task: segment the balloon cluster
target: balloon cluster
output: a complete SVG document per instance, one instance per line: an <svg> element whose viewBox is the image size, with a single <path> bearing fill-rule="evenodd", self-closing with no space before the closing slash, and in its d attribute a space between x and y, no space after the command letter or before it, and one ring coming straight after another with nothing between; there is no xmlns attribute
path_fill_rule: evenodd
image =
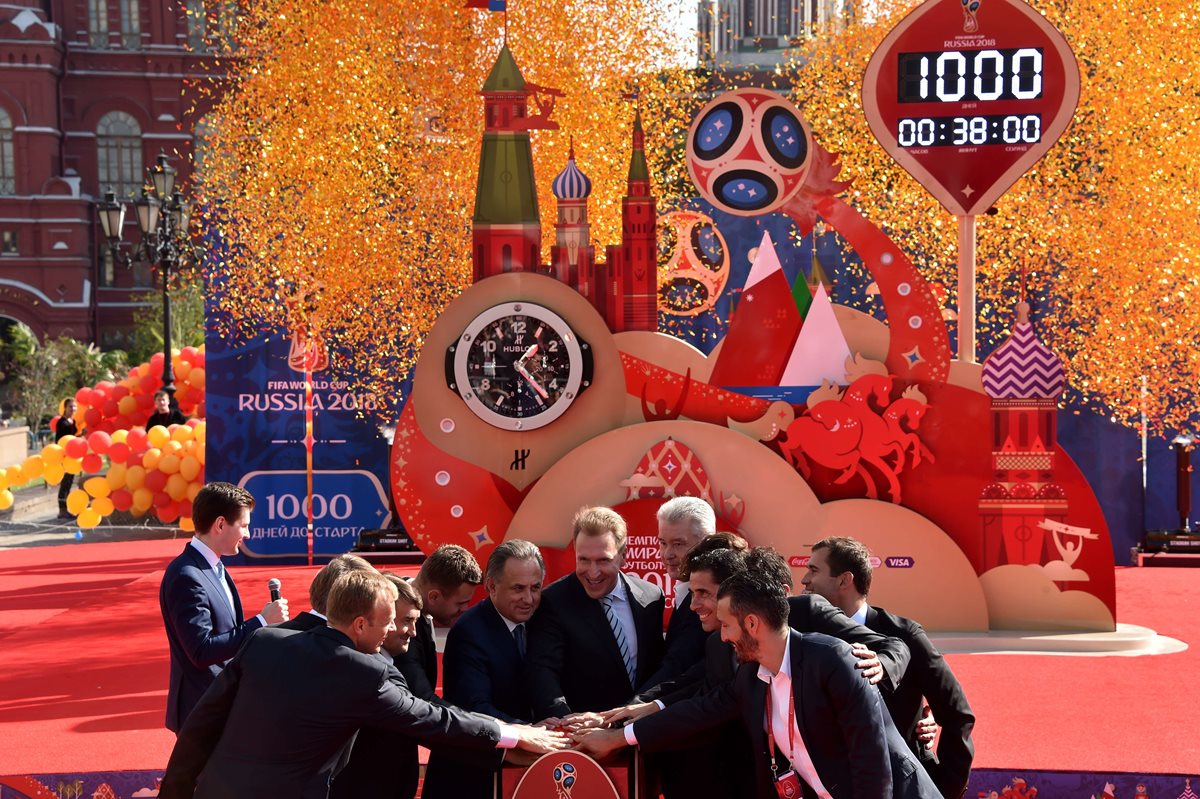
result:
<svg viewBox="0 0 1200 799"><path fill-rule="evenodd" d="M156 353L150 361L131 368L127 376L119 382L101 381L91 388L80 388L75 395L78 407L75 417L80 426L91 432L113 433L143 425L154 411L153 394L160 389L163 363L163 353ZM183 415L203 418L205 414L205 348L185 347L173 355L172 362L177 386L175 398Z"/></svg>
<svg viewBox="0 0 1200 799"><path fill-rule="evenodd" d="M101 429L81 436L66 436L19 464L0 471L0 510L10 507L14 501L9 485L20 485L40 477L53 486L60 483L66 474L95 473L103 470L105 455L109 462L107 473L87 478L66 497L67 510L76 517L79 528L93 528L115 511L130 512L139 518L152 510L161 522L169 524L178 521L182 530L192 531L192 501L204 484L205 440L205 421L193 419L182 425L155 426L148 431L141 427L110 433Z"/></svg>

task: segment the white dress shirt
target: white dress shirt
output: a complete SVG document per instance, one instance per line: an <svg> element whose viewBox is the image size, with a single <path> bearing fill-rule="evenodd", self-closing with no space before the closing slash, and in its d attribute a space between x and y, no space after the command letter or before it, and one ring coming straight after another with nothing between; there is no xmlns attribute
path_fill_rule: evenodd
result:
<svg viewBox="0 0 1200 799"><path fill-rule="evenodd" d="M855 613L850 616L851 619L858 624L865 625L868 608L869 606L864 603Z"/></svg>
<svg viewBox="0 0 1200 799"><path fill-rule="evenodd" d="M793 698L790 652L790 633L785 646L781 668L777 674L773 674L767 667L760 664L757 677L767 684L771 699L771 718L765 721L770 724L777 746L789 759L791 767L804 782L811 786L820 799L833 799L822 783L805 745L797 724L793 721L789 728L789 708ZM764 720L767 713L764 707ZM780 774L785 770L780 768Z"/></svg>
<svg viewBox="0 0 1200 799"><path fill-rule="evenodd" d="M232 615L236 618L236 609L232 592L228 582L222 577L223 565L221 570L216 569L220 561L220 557L197 536L193 536L190 543L206 560L222 588ZM256 614L255 618L261 626L268 626L265 618L260 614Z"/></svg>
<svg viewBox="0 0 1200 799"><path fill-rule="evenodd" d="M636 624L624 581L619 575L615 585L608 595L613 600L612 608L622 629L631 658L633 671L637 674L638 652L638 642Z"/></svg>
<svg viewBox="0 0 1200 799"><path fill-rule="evenodd" d="M687 599L690 591L690 585L687 581L676 580L674 585L673 606L675 609L679 609Z"/></svg>

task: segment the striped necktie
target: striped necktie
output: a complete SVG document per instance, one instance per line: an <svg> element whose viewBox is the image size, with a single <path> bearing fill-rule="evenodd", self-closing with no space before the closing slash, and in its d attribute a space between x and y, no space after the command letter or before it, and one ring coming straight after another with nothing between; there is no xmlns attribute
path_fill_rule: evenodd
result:
<svg viewBox="0 0 1200 799"><path fill-rule="evenodd" d="M622 625L613 606L613 599L612 595L607 595L600 600L609 624L612 630L620 652L631 687L636 687L636 672L631 652L623 630Z"/></svg>

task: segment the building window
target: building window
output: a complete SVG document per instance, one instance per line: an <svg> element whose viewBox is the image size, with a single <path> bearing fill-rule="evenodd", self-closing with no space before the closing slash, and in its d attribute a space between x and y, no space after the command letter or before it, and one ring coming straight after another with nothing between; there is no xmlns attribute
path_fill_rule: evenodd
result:
<svg viewBox="0 0 1200 799"><path fill-rule="evenodd" d="M186 16L189 46L194 51L203 51L207 49L206 35L206 18L203 0L186 0Z"/></svg>
<svg viewBox="0 0 1200 799"><path fill-rule="evenodd" d="M120 4L121 39L124 49L141 49L141 33L139 4L140 0L119 0Z"/></svg>
<svg viewBox="0 0 1200 799"><path fill-rule="evenodd" d="M237 17L237 2L233 0L186 0L186 10L189 46L196 51L219 49L230 51L235 50L234 33Z"/></svg>
<svg viewBox="0 0 1200 799"><path fill-rule="evenodd" d="M0 195L8 195L15 194L15 171L13 141L13 126L11 117L6 110L0 109Z"/></svg>
<svg viewBox="0 0 1200 799"><path fill-rule="evenodd" d="M88 43L91 48L105 48L109 47L108 28L108 9L107 0L88 0Z"/></svg>
<svg viewBox="0 0 1200 799"><path fill-rule="evenodd" d="M111 287L115 285L115 262L111 248L105 244L101 245L100 282L100 286Z"/></svg>
<svg viewBox="0 0 1200 799"><path fill-rule="evenodd" d="M142 184L142 147L140 126L132 116L124 112L114 111L102 117L97 127L98 166L99 185L101 193L110 188L120 197L134 197Z"/></svg>
<svg viewBox="0 0 1200 799"><path fill-rule="evenodd" d="M0 235L0 253L7 255L14 255L19 254L18 237L17 231L11 230L4 230Z"/></svg>

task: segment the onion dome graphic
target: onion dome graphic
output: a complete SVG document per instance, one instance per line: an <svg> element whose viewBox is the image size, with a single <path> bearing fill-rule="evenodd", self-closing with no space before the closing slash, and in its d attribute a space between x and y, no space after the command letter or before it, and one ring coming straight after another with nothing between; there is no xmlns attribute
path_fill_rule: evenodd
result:
<svg viewBox="0 0 1200 799"><path fill-rule="evenodd" d="M590 180L576 165L572 142L569 152L567 165L555 178L552 184L552 192L558 200L579 200L586 199L590 194L592 185Z"/></svg>
<svg viewBox="0 0 1200 799"><path fill-rule="evenodd" d="M1023 301L1017 304L1018 321L1011 336L984 361L982 372L982 381L986 393L994 399L1058 399L1065 389L1065 370L1058 355L1038 339L1029 320L1029 304Z"/></svg>

